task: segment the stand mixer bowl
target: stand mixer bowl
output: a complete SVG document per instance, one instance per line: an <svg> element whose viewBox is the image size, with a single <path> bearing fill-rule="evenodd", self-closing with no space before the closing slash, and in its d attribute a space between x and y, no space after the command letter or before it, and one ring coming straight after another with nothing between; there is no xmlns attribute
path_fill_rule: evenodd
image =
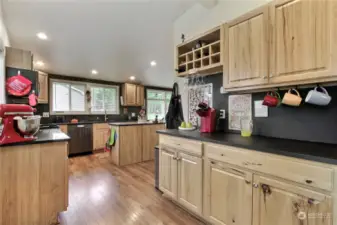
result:
<svg viewBox="0 0 337 225"><path fill-rule="evenodd" d="M39 130L40 126L41 116L35 115L37 116L30 116L22 118L23 117L15 117L14 120L16 121L17 127L20 132L25 135L35 135Z"/></svg>

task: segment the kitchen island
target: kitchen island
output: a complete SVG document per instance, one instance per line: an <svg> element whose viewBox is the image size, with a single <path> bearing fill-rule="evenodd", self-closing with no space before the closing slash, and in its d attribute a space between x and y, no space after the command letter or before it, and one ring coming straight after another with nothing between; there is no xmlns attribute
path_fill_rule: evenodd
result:
<svg viewBox="0 0 337 225"><path fill-rule="evenodd" d="M68 143L69 137L58 129L46 129L38 131L37 140L30 142L20 143L16 143L0 147L0 225L47 225L57 223L58 213L62 211L66 211L68 206Z"/></svg>
<svg viewBox="0 0 337 225"><path fill-rule="evenodd" d="M155 131L165 129L165 123L140 122L134 121L136 122L119 122L109 123L111 129L115 131L117 138L114 145L111 150L111 159L114 164L121 166L130 164L137 163L154 159L154 148L158 143L158 135Z"/></svg>

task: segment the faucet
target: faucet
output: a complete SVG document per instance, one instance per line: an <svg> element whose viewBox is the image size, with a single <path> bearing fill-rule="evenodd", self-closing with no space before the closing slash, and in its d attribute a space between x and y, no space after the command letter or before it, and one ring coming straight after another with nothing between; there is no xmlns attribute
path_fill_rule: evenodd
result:
<svg viewBox="0 0 337 225"><path fill-rule="evenodd" d="M103 111L105 112L104 121L107 122L108 118L107 114L107 110Z"/></svg>

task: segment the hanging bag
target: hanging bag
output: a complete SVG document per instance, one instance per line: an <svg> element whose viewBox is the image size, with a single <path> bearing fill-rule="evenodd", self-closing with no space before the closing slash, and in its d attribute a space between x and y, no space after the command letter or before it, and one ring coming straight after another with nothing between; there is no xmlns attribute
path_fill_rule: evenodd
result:
<svg viewBox="0 0 337 225"><path fill-rule="evenodd" d="M179 95L178 84L176 83L174 83L171 97L168 111L165 118L166 122L166 128L169 129L178 129L178 128L183 121L184 121L183 112L181 101L181 96Z"/></svg>

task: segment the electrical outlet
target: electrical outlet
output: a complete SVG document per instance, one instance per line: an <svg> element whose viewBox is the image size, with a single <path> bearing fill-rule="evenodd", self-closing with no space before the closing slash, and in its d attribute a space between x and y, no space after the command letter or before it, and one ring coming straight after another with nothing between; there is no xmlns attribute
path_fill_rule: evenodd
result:
<svg viewBox="0 0 337 225"><path fill-rule="evenodd" d="M45 118L49 118L49 112L43 112L43 115L41 115Z"/></svg>

